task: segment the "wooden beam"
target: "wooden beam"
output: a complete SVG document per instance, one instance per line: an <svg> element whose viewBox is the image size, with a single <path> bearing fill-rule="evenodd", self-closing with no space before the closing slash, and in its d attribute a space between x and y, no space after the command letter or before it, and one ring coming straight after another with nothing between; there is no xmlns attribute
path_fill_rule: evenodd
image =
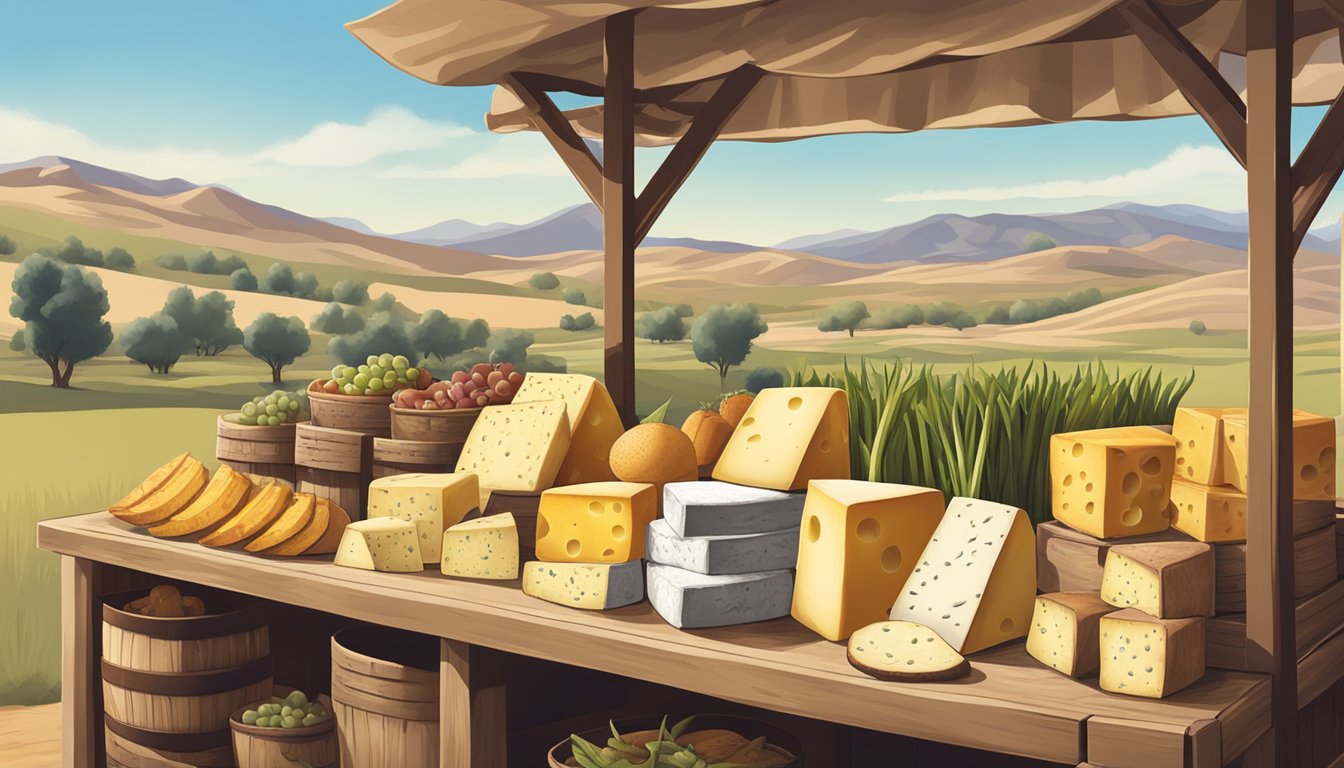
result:
<svg viewBox="0 0 1344 768"><path fill-rule="evenodd" d="M504 672L501 654L491 649L441 638L440 684L440 768L506 768L507 734L508 728Z"/></svg>
<svg viewBox="0 0 1344 768"><path fill-rule="evenodd" d="M1249 238L1249 447L1248 508L1264 513L1249 516L1247 530L1247 655L1252 668L1272 674L1272 717L1275 765L1298 765L1296 626L1294 620L1294 583L1291 414L1293 395L1292 171L1290 153L1293 5L1275 0L1246 0L1248 119L1247 123Z"/></svg>
<svg viewBox="0 0 1344 768"><path fill-rule="evenodd" d="M507 88L519 98L528 113L528 118L533 127L547 139L579 183L592 202L601 210L603 206L602 171L601 166L565 116L545 91L523 76L509 73L501 80L500 85Z"/></svg>
<svg viewBox="0 0 1344 768"><path fill-rule="evenodd" d="M1295 254L1326 199L1337 183L1344 168L1344 112L1344 93L1341 93L1332 104L1293 165L1292 173L1293 187L1293 249Z"/></svg>
<svg viewBox="0 0 1344 768"><path fill-rule="evenodd" d="M104 734L102 716L102 696L98 660L101 656L101 621L102 565L87 559L63 556L61 560L62 664L61 712L62 734L62 765L66 768L91 768L102 763L104 752Z"/></svg>
<svg viewBox="0 0 1344 768"><path fill-rule="evenodd" d="M1216 135L1244 168L1247 164L1247 113L1245 103L1217 70L1151 0L1130 0L1117 8L1119 12L1162 68L1173 80L1194 109L1202 116Z"/></svg>
<svg viewBox="0 0 1344 768"><path fill-rule="evenodd" d="M635 423L634 283L635 218L636 214L634 178L634 11L607 17L604 37L605 95L603 118L602 204L604 227L604 374L605 382L626 427Z"/></svg>
<svg viewBox="0 0 1344 768"><path fill-rule="evenodd" d="M687 130L662 163L636 201L637 217L635 241L640 242L645 238L657 219L715 140L727 121L750 93L763 74L757 67L747 65L730 73L695 116Z"/></svg>

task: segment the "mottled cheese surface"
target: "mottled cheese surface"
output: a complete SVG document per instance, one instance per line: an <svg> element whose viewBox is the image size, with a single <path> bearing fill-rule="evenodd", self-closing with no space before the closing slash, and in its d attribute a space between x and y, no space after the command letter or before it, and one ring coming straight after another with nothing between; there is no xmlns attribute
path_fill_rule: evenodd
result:
<svg viewBox="0 0 1344 768"><path fill-rule="evenodd" d="M441 541L446 528L462 520L479 505L479 491L477 475L470 473L435 474L425 473L412 473L375 479L369 486L367 518L394 517L414 523L418 531L420 551L426 565L439 562Z"/></svg>
<svg viewBox="0 0 1344 768"><path fill-rule="evenodd" d="M1027 635L1026 650L1033 658L1052 669L1073 677L1081 677L1096 671L1099 665L1098 629L1101 616L1115 610L1094 593L1055 593L1037 596L1030 630Z"/></svg>
<svg viewBox="0 0 1344 768"><path fill-rule="evenodd" d="M851 664L865 673L884 679L952 678L970 671L965 659L929 627L908 621L882 621L858 629L849 637L848 654Z"/></svg>
<svg viewBox="0 0 1344 768"><path fill-rule="evenodd" d="M465 442L456 467L458 473L475 473L483 490L533 493L553 486L562 461L571 445L571 430L565 402L555 401L486 406L478 417Z"/></svg>
<svg viewBox="0 0 1344 768"><path fill-rule="evenodd" d="M358 569L392 572L413 572L423 570L424 566L418 543L418 532L414 523L396 518L377 518L347 524L335 557L334 564Z"/></svg>
<svg viewBox="0 0 1344 768"><path fill-rule="evenodd" d="M644 598L643 561L614 564L551 563L530 561L523 568L522 590L525 594L564 606L590 610L607 610L640 602Z"/></svg>
<svg viewBox="0 0 1344 768"><path fill-rule="evenodd" d="M516 522L511 512L483 517L454 525L443 533L441 571L444 575L462 578L509 580L517 578L519 570L519 538Z"/></svg>
<svg viewBox="0 0 1344 768"><path fill-rule="evenodd" d="M1335 426L1334 419L1295 409L1293 413L1292 436L1293 472L1293 499L1298 500L1335 500L1336 461ZM1250 464L1249 453L1249 427L1247 415L1224 416L1224 482L1243 492L1247 489Z"/></svg>
<svg viewBox="0 0 1344 768"><path fill-rule="evenodd" d="M1171 521L1172 527L1202 542L1231 542L1244 541L1246 537L1247 515L1247 500L1244 494L1229 486L1210 487L1177 479L1173 484L1171 492Z"/></svg>
<svg viewBox="0 0 1344 768"><path fill-rule="evenodd" d="M558 470L555 483L561 485L617 480L609 465L610 448L625 430L609 393L598 379L580 374L531 373L527 374L512 402L519 403L559 401L564 403L571 430L571 443Z"/></svg>
<svg viewBox="0 0 1344 768"><path fill-rule="evenodd" d="M1162 698L1181 690L1202 677L1205 671L1205 644L1204 618L1162 620L1153 618L1136 610L1131 609L1104 616L1100 624L1100 687L1105 691L1149 698Z"/></svg>

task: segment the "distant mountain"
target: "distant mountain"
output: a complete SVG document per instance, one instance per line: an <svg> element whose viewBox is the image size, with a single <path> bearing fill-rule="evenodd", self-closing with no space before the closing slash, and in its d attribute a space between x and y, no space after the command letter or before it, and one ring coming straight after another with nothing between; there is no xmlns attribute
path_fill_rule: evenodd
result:
<svg viewBox="0 0 1344 768"><path fill-rule="evenodd" d="M369 235L377 235L379 234L361 220L349 217L321 217L321 221L359 233Z"/></svg>
<svg viewBox="0 0 1344 768"><path fill-rule="evenodd" d="M445 245L461 241L479 239L491 234L519 227L502 221L489 224L479 224L462 219L449 219L420 229L391 235L389 236L406 241L437 245Z"/></svg>
<svg viewBox="0 0 1344 768"><path fill-rule="evenodd" d="M88 183L134 193L160 197L178 194L198 188L198 185L179 178L156 180L125 172L113 170L81 161L58 156L42 156L18 163L0 164L0 174L23 169L46 169L58 166L67 166L72 173Z"/></svg>

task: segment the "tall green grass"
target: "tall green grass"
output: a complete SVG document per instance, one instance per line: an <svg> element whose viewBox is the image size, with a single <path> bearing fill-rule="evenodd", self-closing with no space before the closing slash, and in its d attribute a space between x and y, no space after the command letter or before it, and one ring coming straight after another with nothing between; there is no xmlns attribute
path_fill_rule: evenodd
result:
<svg viewBox="0 0 1344 768"><path fill-rule="evenodd" d="M815 370L790 371L790 386L833 386L846 390L850 415L852 472L855 478L936 487L948 495L987 499L1021 507L1038 523L1050 518L1048 451L1050 436L1058 432L1117 426L1170 424L1180 400L1193 384L1194 374L1169 380L1147 368L1123 374L1100 363L1077 367L1067 376L1041 363L990 371L971 365L959 373L938 375L930 367L901 362L880 366L861 360L856 369L847 362L841 372L820 374Z"/></svg>

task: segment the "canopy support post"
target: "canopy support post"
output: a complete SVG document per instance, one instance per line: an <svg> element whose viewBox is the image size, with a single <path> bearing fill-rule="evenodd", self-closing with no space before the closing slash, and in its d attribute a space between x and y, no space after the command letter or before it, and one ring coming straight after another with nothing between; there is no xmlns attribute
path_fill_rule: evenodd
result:
<svg viewBox="0 0 1344 768"><path fill-rule="evenodd" d="M1340 93L1332 104L1300 154L1292 169L1293 191L1293 251L1299 247L1329 194L1334 188L1344 169L1344 142L1339 141L1344 132L1344 92Z"/></svg>
<svg viewBox="0 0 1344 768"><path fill-rule="evenodd" d="M1272 674L1272 729L1276 766L1298 765L1298 707L1292 511L1293 291L1293 231L1292 174L1289 144L1291 117L1291 72L1293 45L1293 5L1275 0L1246 0L1248 111L1249 304L1250 403L1247 556L1247 656L1254 669Z"/></svg>
<svg viewBox="0 0 1344 768"><path fill-rule="evenodd" d="M604 45L605 76L603 122L602 202L604 241L604 381L627 428L635 423L634 277L634 253L636 242L636 211L634 177L634 11L608 17L605 24Z"/></svg>
<svg viewBox="0 0 1344 768"><path fill-rule="evenodd" d="M527 110L529 122L547 139L600 212L603 208L603 195L601 166L573 127L544 90L522 75L511 73L500 80L500 85L507 88L517 96Z"/></svg>

